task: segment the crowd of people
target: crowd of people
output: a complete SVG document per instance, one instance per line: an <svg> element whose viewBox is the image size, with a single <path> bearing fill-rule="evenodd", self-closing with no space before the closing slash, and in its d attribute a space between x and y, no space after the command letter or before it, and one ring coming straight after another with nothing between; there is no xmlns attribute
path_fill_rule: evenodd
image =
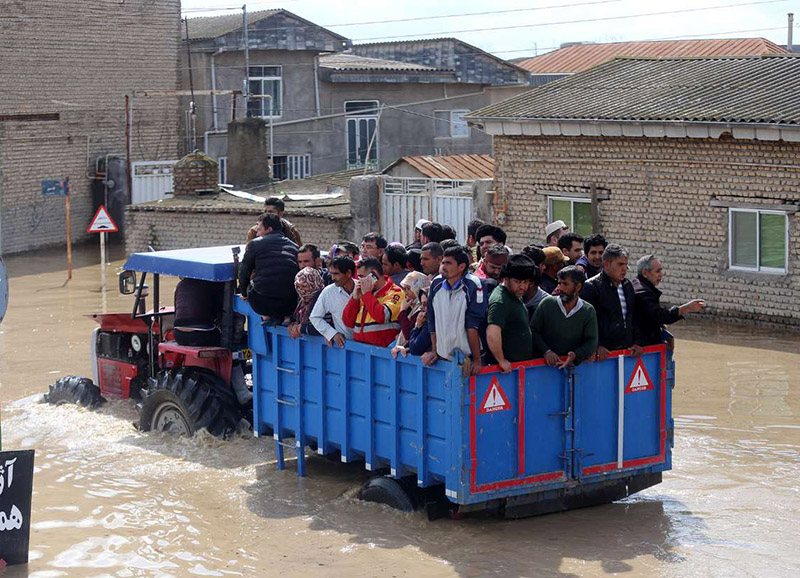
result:
<svg viewBox="0 0 800 578"><path fill-rule="evenodd" d="M694 299L679 307L662 308L658 286L664 276L663 265L654 254L643 255L636 263L636 279L628 280L629 251L597 234L582 237L557 220L544 228L543 244L533 243L516 252L506 245L507 235L503 228L477 220L470 222L463 244L451 226L422 219L416 224L413 243L405 246L373 232L363 236L359 246L349 240L332 245L324 259L318 246L301 242L300 233L284 216L283 201L269 198L258 224L251 229L239 273L241 298L247 300L266 325L285 325L291 336L321 335L329 346L343 347L348 340L389 348L394 356L418 355L427 366L460 352L469 358L473 374L486 365L498 365L501 371L510 372L512 363L538 358L557 368L573 367L587 360L604 360L612 350L629 349L639 356L644 346L669 342L664 327L705 306L702 300Z"/></svg>

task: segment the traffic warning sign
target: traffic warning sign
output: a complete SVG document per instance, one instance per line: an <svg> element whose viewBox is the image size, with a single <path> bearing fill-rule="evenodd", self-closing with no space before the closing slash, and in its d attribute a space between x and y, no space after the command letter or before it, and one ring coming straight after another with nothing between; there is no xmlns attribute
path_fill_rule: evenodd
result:
<svg viewBox="0 0 800 578"><path fill-rule="evenodd" d="M654 387L649 375L643 364L641 358L637 362L626 388L625 393L633 393L642 391L653 390Z"/></svg>
<svg viewBox="0 0 800 578"><path fill-rule="evenodd" d="M112 219L105 207L102 204L98 209L87 230L88 233L99 233L118 232L119 229Z"/></svg>
<svg viewBox="0 0 800 578"><path fill-rule="evenodd" d="M511 409L511 405L508 400L496 376L494 376L486 393L481 404L480 414L492 413Z"/></svg>

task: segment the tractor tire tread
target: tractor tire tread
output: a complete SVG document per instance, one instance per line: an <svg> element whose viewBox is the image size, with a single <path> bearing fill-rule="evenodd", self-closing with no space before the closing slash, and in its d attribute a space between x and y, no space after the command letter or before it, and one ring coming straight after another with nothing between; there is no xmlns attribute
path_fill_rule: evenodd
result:
<svg viewBox="0 0 800 578"><path fill-rule="evenodd" d="M151 431L152 421L159 403L159 392L168 392L181 407L194 432L204 428L215 437L228 438L238 430L241 413L233 395L226 395L228 388L219 376L206 369L187 366L162 371L149 385L147 389L142 391L142 400L139 409L141 431Z"/></svg>
<svg viewBox="0 0 800 578"><path fill-rule="evenodd" d="M67 376L58 379L55 383L49 386L49 392L44 395L44 401L49 404L60 405L68 403L78 405L86 408L93 409L98 407L107 401L101 394L100 388L94 384L92 380L86 377L74 376Z"/></svg>

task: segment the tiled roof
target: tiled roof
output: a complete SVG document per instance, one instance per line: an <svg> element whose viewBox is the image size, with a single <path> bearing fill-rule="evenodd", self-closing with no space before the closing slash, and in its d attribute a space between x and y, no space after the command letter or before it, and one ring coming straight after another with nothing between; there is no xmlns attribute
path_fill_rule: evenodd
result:
<svg viewBox="0 0 800 578"><path fill-rule="evenodd" d="M535 74L577 73L588 69L617 57L644 57L648 58L681 57L757 56L768 54L787 54L786 49L764 38L742 38L738 39L704 39L672 41L619 42L613 43L571 45L540 56L521 60L515 59L515 64Z"/></svg>
<svg viewBox="0 0 800 578"><path fill-rule="evenodd" d="M192 18L188 20L188 34L190 40L197 40L217 38L241 29L243 19L242 14L230 14L221 16L207 17L202 17ZM282 11L278 9L250 12L247 14L248 27L253 24L265 18Z"/></svg>
<svg viewBox="0 0 800 578"><path fill-rule="evenodd" d="M497 62L519 70L524 71L519 65L508 61L457 38L453 37L438 37L436 38L430 38L376 42L361 43L353 45L352 50L356 52L360 49L366 49L370 47L375 47L395 45L401 45L405 46L412 45L423 45L438 44L442 45L451 44L458 44L472 51L470 54L475 55L483 55Z"/></svg>
<svg viewBox="0 0 800 578"><path fill-rule="evenodd" d="M407 156L403 157L388 167L382 172L387 173L393 167L403 162L407 163L428 177L436 179L469 180L494 177L494 160L492 156L480 154L464 154L462 155L434 156L427 155L423 156Z"/></svg>
<svg viewBox="0 0 800 578"><path fill-rule="evenodd" d="M470 113L466 118L473 120L560 120L659 121L800 124L800 56L786 55L776 56L732 58L668 59L617 59L589 70L551 83L504 101Z"/></svg>
<svg viewBox="0 0 800 578"><path fill-rule="evenodd" d="M452 73L452 69L442 69L411 63L368 57L347 53L325 55L320 57L319 62L321 67L333 69L341 71L351 70L355 71L410 72L445 72Z"/></svg>

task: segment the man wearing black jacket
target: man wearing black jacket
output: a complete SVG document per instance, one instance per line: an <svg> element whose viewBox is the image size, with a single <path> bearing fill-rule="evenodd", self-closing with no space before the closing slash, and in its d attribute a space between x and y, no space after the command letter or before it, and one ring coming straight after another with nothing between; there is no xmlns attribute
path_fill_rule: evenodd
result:
<svg viewBox="0 0 800 578"><path fill-rule="evenodd" d="M632 349L634 355L640 356L642 352L635 313L635 292L632 284L626 277L628 266L628 251L621 246L616 244L609 244L603 254L603 272L585 282L579 297L592 304L596 311L599 334L599 345L595 357L600 361L606 360L611 350L624 349Z"/></svg>
<svg viewBox="0 0 800 578"><path fill-rule="evenodd" d="M681 306L674 306L668 309L660 306L661 291L656 288L664 276L663 265L654 255L650 254L642 257L637 263L637 279L632 282L635 292L635 316L640 338L640 344L644 346L664 343L663 326L677 322L687 314L700 311L706 304L703 300L696 299L688 302Z"/></svg>
<svg viewBox="0 0 800 578"><path fill-rule="evenodd" d="M266 320L276 324L288 322L297 305L297 295L294 285L294 278L298 271L298 264L297 260L298 246L284 235L280 217L273 214L264 214L259 225L259 236L248 243L240 266L239 279L242 298L250 303L253 310Z"/></svg>

